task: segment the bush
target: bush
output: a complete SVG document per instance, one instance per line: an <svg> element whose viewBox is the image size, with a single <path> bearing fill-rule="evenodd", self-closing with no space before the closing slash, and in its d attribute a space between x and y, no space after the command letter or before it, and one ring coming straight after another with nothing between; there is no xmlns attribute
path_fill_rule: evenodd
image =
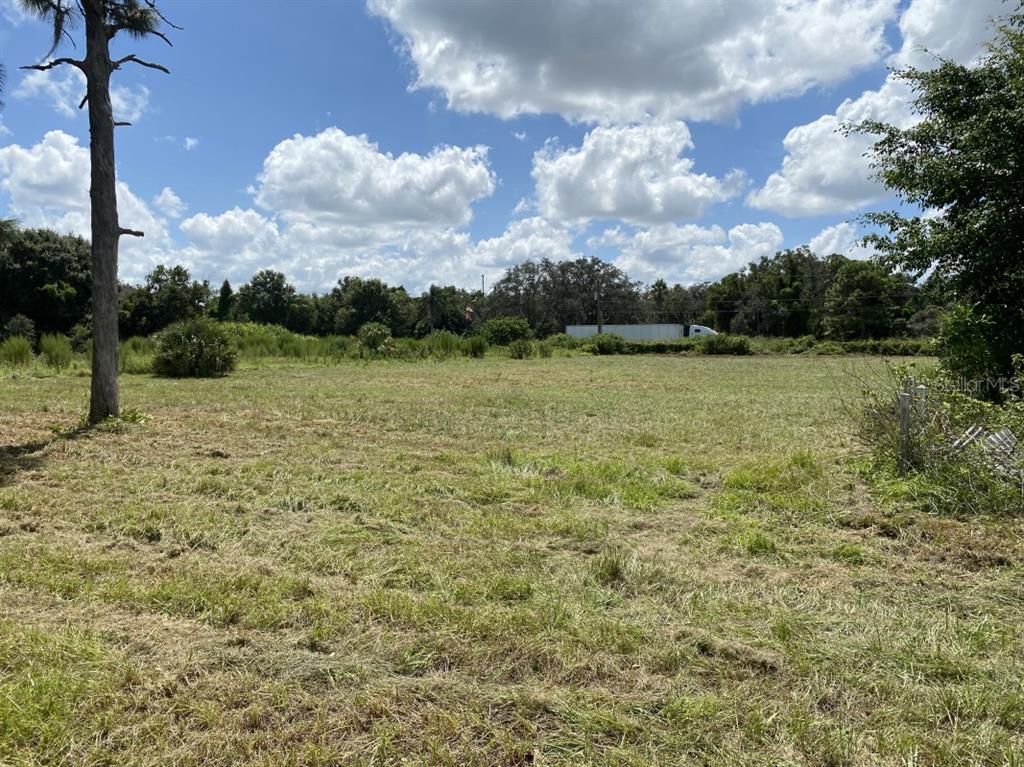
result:
<svg viewBox="0 0 1024 767"><path fill-rule="evenodd" d="M31 344L28 339L20 335L14 335L0 343L0 361L12 366L24 366L30 364L34 357Z"/></svg>
<svg viewBox="0 0 1024 767"><path fill-rule="evenodd" d="M752 348L750 339L744 336L725 334L707 335L700 341L699 348L702 353L708 355L748 355L752 353Z"/></svg>
<svg viewBox="0 0 1024 767"><path fill-rule="evenodd" d="M71 331L70 340L72 348L76 353L86 353L89 348L91 340L91 329L86 323L78 323L72 327Z"/></svg>
<svg viewBox="0 0 1024 767"><path fill-rule="evenodd" d="M24 337L31 344L35 343L36 333L34 322L26 316L21 314L17 314L6 323L4 330L4 338Z"/></svg>
<svg viewBox="0 0 1024 767"><path fill-rule="evenodd" d="M533 338L533 333L528 323L524 318L516 316L502 316L489 319L482 325L481 332L489 345L496 346L504 346L518 340L525 340Z"/></svg>
<svg viewBox="0 0 1024 767"><path fill-rule="evenodd" d="M357 334L360 344L373 354L382 355L392 355L395 351L395 346L389 327L379 322L368 322L361 326Z"/></svg>
<svg viewBox="0 0 1024 767"><path fill-rule="evenodd" d="M547 337L545 340L556 348L571 350L577 349L582 345L583 340L569 335L565 333L558 333Z"/></svg>
<svg viewBox="0 0 1024 767"><path fill-rule="evenodd" d="M441 359L451 357L461 352L461 344L460 339L455 333L445 330L440 330L432 333L424 340L425 346L434 357Z"/></svg>
<svg viewBox="0 0 1024 767"><path fill-rule="evenodd" d="M697 338L681 338L649 341L637 341L625 340L622 353L627 354L657 354L684 353L694 350L700 344Z"/></svg>
<svg viewBox="0 0 1024 767"><path fill-rule="evenodd" d="M516 359L527 359L534 357L534 346L532 341L524 339L517 339L508 344L507 352L509 357Z"/></svg>
<svg viewBox="0 0 1024 767"><path fill-rule="evenodd" d="M553 356L554 346L548 341L542 341L537 343L537 352L539 357L544 358L550 358Z"/></svg>
<svg viewBox="0 0 1024 767"><path fill-rule="evenodd" d="M462 343L463 352L466 356L474 358L483 358L487 352L488 344L485 338L481 335L475 335L465 339Z"/></svg>
<svg viewBox="0 0 1024 767"><path fill-rule="evenodd" d="M810 348L806 353L813 355L831 355L829 356L841 355L845 353L845 349L842 343L834 341L823 341Z"/></svg>
<svg viewBox="0 0 1024 767"><path fill-rule="evenodd" d="M592 349L594 354L604 355L621 354L626 351L626 344L625 339L615 334L605 333L600 333L593 336L588 339L588 344Z"/></svg>
<svg viewBox="0 0 1024 767"><path fill-rule="evenodd" d="M70 340L67 336L60 334L51 334L47 333L42 335L39 341L39 350L48 365L58 371L68 368L72 362L73 352Z"/></svg>
<svg viewBox="0 0 1024 767"><path fill-rule="evenodd" d="M218 323L206 318L196 318L172 324L155 336L155 355L152 365L153 371L158 375L173 377L213 377L225 375L235 368L237 355L224 329Z"/></svg>

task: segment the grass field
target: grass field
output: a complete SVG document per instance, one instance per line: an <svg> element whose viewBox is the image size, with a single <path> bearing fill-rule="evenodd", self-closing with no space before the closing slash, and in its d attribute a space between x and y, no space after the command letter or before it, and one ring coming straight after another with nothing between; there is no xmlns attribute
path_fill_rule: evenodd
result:
<svg viewBox="0 0 1024 767"><path fill-rule="evenodd" d="M1024 760L1023 526L1019 520L941 518L875 504L850 468L856 449L834 388L857 392L853 376L881 363L868 359L577 357L523 361L500 359L247 368L220 380L177 381L125 375L122 400L142 417L86 432L73 429L87 402L86 377L4 377L0 392L0 764L149 765L605 765L1000 765Z"/></svg>

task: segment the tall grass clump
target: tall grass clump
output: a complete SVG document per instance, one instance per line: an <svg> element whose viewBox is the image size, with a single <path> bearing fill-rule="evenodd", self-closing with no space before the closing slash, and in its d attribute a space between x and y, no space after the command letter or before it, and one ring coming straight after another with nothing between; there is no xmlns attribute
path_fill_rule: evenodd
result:
<svg viewBox="0 0 1024 767"><path fill-rule="evenodd" d="M0 361L10 366L20 367L29 365L33 360L34 356L31 342L23 336L19 335L15 335L8 338L0 344Z"/></svg>
<svg viewBox="0 0 1024 767"><path fill-rule="evenodd" d="M447 330L440 330L432 333L424 339L424 343L429 351L430 355L438 359L445 359L459 355L461 352L462 346L459 336L452 332Z"/></svg>
<svg viewBox="0 0 1024 767"><path fill-rule="evenodd" d="M559 333L548 336L545 340L554 347L560 349L571 350L578 349L583 344L583 340L569 335L565 333Z"/></svg>
<svg viewBox="0 0 1024 767"><path fill-rule="evenodd" d="M153 359L153 371L158 375L170 377L216 377L225 375L236 367L237 355L224 329L215 321L205 318L197 318L176 323L166 328L155 336L155 355Z"/></svg>
<svg viewBox="0 0 1024 767"><path fill-rule="evenodd" d="M135 336L124 340L119 345L119 372L126 374L145 374L153 372L153 359L156 347L154 338Z"/></svg>
<svg viewBox="0 0 1024 767"><path fill-rule="evenodd" d="M708 355L749 355L753 352L750 339L744 336L727 334L708 335L701 341L699 347L701 353Z"/></svg>
<svg viewBox="0 0 1024 767"><path fill-rule="evenodd" d="M467 338L462 341L462 351L466 356L479 359L484 357L488 349L488 344L486 339L481 335L475 335Z"/></svg>
<svg viewBox="0 0 1024 767"><path fill-rule="evenodd" d="M58 371L66 370L71 364L73 357L73 352L70 340L66 335L45 333L39 339L39 351L47 365Z"/></svg>

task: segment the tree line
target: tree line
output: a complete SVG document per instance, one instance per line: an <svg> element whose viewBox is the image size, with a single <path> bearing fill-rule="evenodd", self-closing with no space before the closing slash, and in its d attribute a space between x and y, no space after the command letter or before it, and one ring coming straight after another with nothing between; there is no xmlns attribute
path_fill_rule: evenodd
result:
<svg viewBox="0 0 1024 767"><path fill-rule="evenodd" d="M274 324L307 335L354 335L367 321L385 324L395 337L421 337L440 330L466 334L488 317L511 315L524 318L538 337L561 332L570 324L666 323L703 324L721 331L753 335L850 339L934 334L942 304L933 290L874 262L853 260L837 255L818 257L805 248L781 251L717 281L685 286L659 279L645 286L614 265L593 257L555 263L549 260L527 261L508 269L488 293L434 284L417 296L379 279L344 276L328 293L300 293L282 273L265 268L236 289L225 279L218 288L194 278L184 266L157 266L141 285L119 284L118 321L121 337L149 335L176 321L204 315L219 319ZM39 331L88 337L91 318L90 244L83 238L42 229L24 229L8 223L0 234L0 324L20 315L30 319Z"/></svg>

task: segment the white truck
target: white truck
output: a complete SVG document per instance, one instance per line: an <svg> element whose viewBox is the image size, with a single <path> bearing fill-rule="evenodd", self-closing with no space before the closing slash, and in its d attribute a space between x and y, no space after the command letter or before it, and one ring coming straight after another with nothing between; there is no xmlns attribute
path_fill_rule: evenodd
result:
<svg viewBox="0 0 1024 767"><path fill-rule="evenodd" d="M570 325L566 327L566 334L576 338L586 339L601 332L617 335L628 340L641 341L671 340L692 337L698 337L717 334L715 330L703 325L687 324L603 324L599 325Z"/></svg>

